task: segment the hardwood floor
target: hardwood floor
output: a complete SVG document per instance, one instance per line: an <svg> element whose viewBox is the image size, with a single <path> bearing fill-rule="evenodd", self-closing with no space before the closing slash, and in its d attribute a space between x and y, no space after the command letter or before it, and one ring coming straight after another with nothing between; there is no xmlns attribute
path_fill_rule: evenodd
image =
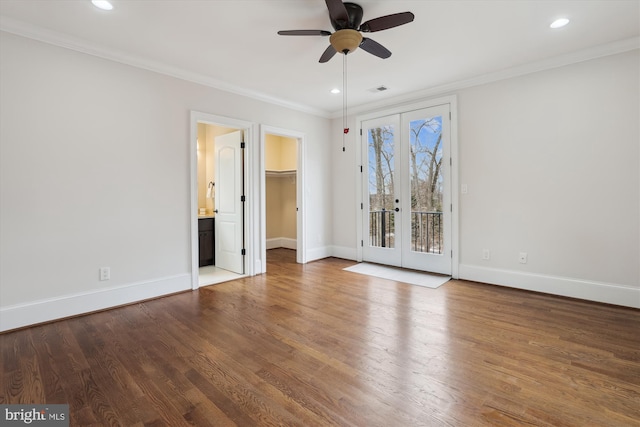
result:
<svg viewBox="0 0 640 427"><path fill-rule="evenodd" d="M234 426L282 425L293 426L640 426L640 310L599 304L462 281L451 281L436 290L341 271L354 262L331 258L303 265L295 264L295 251L273 250L269 252L268 273L142 303L0 335L0 403L69 403L72 426Z"/></svg>

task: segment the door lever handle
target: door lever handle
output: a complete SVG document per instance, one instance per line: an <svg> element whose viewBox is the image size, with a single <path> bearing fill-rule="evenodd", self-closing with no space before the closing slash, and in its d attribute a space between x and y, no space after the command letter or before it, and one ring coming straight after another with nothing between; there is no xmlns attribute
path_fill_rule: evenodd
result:
<svg viewBox="0 0 640 427"><path fill-rule="evenodd" d="M395 210L397 212L401 211L400 210L400 208L396 207Z"/></svg>
<svg viewBox="0 0 640 427"><path fill-rule="evenodd" d="M218 213L218 210L216 209L215 208L214 213Z"/></svg>

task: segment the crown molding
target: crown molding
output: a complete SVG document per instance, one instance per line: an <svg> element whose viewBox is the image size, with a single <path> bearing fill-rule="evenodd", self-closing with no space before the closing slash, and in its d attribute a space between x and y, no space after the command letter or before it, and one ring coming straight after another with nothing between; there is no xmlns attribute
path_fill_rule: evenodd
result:
<svg viewBox="0 0 640 427"><path fill-rule="evenodd" d="M84 40L5 17L0 17L0 30L9 33L87 54L154 72L275 105L325 118L341 118L342 111L327 111L292 102L241 87L197 73L192 72L157 61L130 55L124 52L89 43ZM542 60L446 84L411 92L407 94L349 107L349 114L359 114L392 105L400 104L440 95L467 88L586 61L633 50L640 49L640 36L603 45L597 46Z"/></svg>
<svg viewBox="0 0 640 427"><path fill-rule="evenodd" d="M634 37L569 53L507 69L478 76L471 78L408 93L390 98L349 107L349 114L359 114L373 111L393 105L397 105L454 92L463 89L538 72L621 53L633 50L640 49L640 37ZM342 111L335 111L331 114L331 118L337 118L342 116Z"/></svg>
<svg viewBox="0 0 640 427"><path fill-rule="evenodd" d="M146 70L231 93L275 105L326 118L330 118L330 112L305 105L292 102L237 86L197 73L192 72L160 62L137 56L131 55L121 51L94 44L81 39L19 21L14 19L0 16L0 30L9 33L64 48Z"/></svg>

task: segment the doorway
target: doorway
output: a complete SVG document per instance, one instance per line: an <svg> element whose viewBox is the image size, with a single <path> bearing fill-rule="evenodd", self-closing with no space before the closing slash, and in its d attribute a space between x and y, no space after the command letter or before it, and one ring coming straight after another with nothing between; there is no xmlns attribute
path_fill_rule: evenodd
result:
<svg viewBox="0 0 640 427"><path fill-rule="evenodd" d="M270 134L265 134L265 172L266 226L266 249L285 248L297 251L297 140L293 138Z"/></svg>
<svg viewBox="0 0 640 427"><path fill-rule="evenodd" d="M192 157L191 178L192 186L191 209L192 242L191 246L192 268L192 289L242 277L247 273L246 266L246 205L247 198L245 194L246 158L245 148L252 132L250 124L200 113L192 112Z"/></svg>
<svg viewBox="0 0 640 427"><path fill-rule="evenodd" d="M261 218L263 250L261 259L266 260L266 249L285 248L296 250L296 263L307 263L304 240L306 231L305 222L304 184L305 180L304 169L304 134L290 130L268 126L261 126L261 174L263 178L261 187L262 201ZM261 272L266 272L266 261Z"/></svg>
<svg viewBox="0 0 640 427"><path fill-rule="evenodd" d="M362 260L448 275L452 275L452 214L453 208L452 193L450 104L433 106L361 121L361 148L363 162L362 185Z"/></svg>

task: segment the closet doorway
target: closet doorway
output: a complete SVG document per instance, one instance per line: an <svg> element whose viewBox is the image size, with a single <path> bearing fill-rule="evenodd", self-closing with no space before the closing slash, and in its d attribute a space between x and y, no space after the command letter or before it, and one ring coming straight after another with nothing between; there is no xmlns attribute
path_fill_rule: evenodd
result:
<svg viewBox="0 0 640 427"><path fill-rule="evenodd" d="M304 219L302 201L303 178L302 169L302 162L303 136L294 132L274 128L264 127L262 134L262 155L264 170L264 204L264 234L263 239L265 251L264 259L266 260L266 250L278 248L286 248L296 251L296 262L301 263L306 263L303 244L304 236Z"/></svg>

